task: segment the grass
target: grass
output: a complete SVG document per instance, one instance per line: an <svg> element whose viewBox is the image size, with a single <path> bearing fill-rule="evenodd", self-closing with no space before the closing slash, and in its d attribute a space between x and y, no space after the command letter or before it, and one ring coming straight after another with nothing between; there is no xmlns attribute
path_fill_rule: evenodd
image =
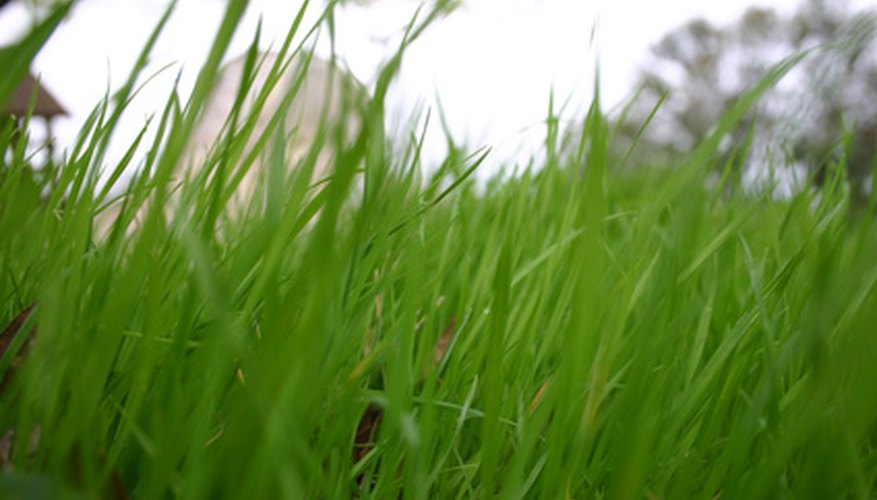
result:
<svg viewBox="0 0 877 500"><path fill-rule="evenodd" d="M781 200L742 189L707 189L717 158L718 134L673 168L614 168L607 120L596 101L584 122L580 154L563 154L550 133L545 166L478 187L470 176L484 155L454 151L434 176L420 180L416 133L404 154L393 155L383 142L382 98L405 48L387 65L368 103L350 108L366 124L355 143L343 146L344 131L330 128L292 175L285 170L284 151L266 140L268 182L242 218L225 217L222 207L250 162L242 154L248 138L247 116L228 130L205 168L214 175L188 180L178 187L179 207L169 214L159 208L171 193L170 179L244 4L234 0L191 100L173 95L151 125L158 130L139 171L119 201L124 204L115 226L103 240L92 233L93 218L112 201L107 191L96 189L107 140L133 91L141 64L120 92L98 104L47 199L26 185L28 158L7 127L0 138L5 155L0 184L0 322L3 326L0 403L2 493L9 497L183 498L469 498L873 498L877 489L877 294L877 232L871 213L851 210L841 168L832 184ZM717 126L717 134L734 125L754 99L786 72L794 60L778 67ZM309 176L319 149L340 148L331 178L313 187ZM362 170L361 202L352 208L347 201ZM411 24L409 42L437 14Z"/></svg>

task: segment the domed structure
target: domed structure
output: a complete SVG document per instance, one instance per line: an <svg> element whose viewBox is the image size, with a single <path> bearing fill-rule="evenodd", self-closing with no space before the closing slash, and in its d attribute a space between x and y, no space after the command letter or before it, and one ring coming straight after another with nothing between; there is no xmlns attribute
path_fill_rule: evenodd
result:
<svg viewBox="0 0 877 500"><path fill-rule="evenodd" d="M318 137L320 127L332 130L343 118L347 141L352 141L359 128L352 114L342 117L344 99L359 99L364 89L349 73L327 61L314 56L308 62L300 55L295 55L283 71L257 115L255 125L242 158L246 158L252 149L265 133L272 119L278 113L288 92L295 91L286 113L285 124L287 162L292 168L304 156ZM239 92L246 63L246 54L232 60L220 69L213 89L191 138L183 164L186 175L191 175L204 166L209 157L209 153L221 140L229 125L229 119ZM255 111L254 106L279 61L277 53L269 53L259 55L253 80L242 105L236 126L239 130ZM252 195L275 143L277 132L275 128L256 162L249 170L238 188L233 204L241 204ZM322 147L314 174L315 180L328 174L334 153L329 139ZM299 87L294 89L301 70L307 71ZM307 62L307 68L301 66Z"/></svg>

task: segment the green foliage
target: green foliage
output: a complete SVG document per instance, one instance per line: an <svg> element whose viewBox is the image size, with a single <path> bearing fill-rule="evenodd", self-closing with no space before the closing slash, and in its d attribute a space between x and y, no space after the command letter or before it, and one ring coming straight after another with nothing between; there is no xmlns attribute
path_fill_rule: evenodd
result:
<svg viewBox="0 0 877 500"><path fill-rule="evenodd" d="M92 235L93 220L107 202L94 190L104 142L125 104L127 92L99 103L63 169L58 192L47 201L17 187L18 159L0 176L0 376L0 462L5 468L0 485L22 492L118 499L123 491L137 498L446 498L450 497L869 498L877 491L877 363L877 289L877 231L870 213L852 215L839 171L818 195L804 190L786 201L706 188L721 138L798 60L781 63L745 95L683 163L671 170L639 169L635 175L609 168L609 125L596 100L582 126L582 146L576 155L549 154L544 168L478 187L469 177L487 153L453 154L435 176L420 183L416 138L399 158L384 147L382 97L402 54L383 73L370 103L349 109L365 125L356 142L345 144L338 129L303 159L291 159L270 141L269 179L243 219L227 218L221 208L248 163L234 145L248 143L247 127L232 127L220 141L204 176L173 186L167 182L221 57L212 57L194 97L184 105L173 94L155 124L159 135L149 147L143 172L124 193L122 213L106 239ZM333 175L313 186L309 175L318 148L334 149ZM232 6L212 52L219 55L231 35L237 14ZM365 177L361 204L349 203L358 175ZM172 193L179 197L180 207L168 213L157 203ZM422 33L423 24L412 21L410 36ZM142 206L146 220L133 222Z"/></svg>
<svg viewBox="0 0 877 500"><path fill-rule="evenodd" d="M64 2L55 7L49 16L35 27L23 40L9 47L0 47L0 66L3 70L0 74L0 109L4 109L7 102L28 71L30 63L48 39L54 30L68 12L72 4L68 2Z"/></svg>

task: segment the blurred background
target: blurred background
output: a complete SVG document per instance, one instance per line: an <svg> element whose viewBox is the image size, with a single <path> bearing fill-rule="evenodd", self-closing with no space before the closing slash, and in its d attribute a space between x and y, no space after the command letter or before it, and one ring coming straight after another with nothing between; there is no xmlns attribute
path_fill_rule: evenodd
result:
<svg viewBox="0 0 877 500"><path fill-rule="evenodd" d="M719 3L696 0L601 0L463 0L458 8L432 27L409 50L389 98L391 128L404 129L415 110L431 110L433 115L425 146L427 168L444 158L446 142L436 115L439 102L455 141L473 147L488 145L495 149L480 176L490 176L503 164L525 166L543 147L550 95L561 110L561 128L574 146L575 124L592 100L598 58L602 103L624 138L633 139L658 102L662 104L637 153L656 160L697 145L724 110L774 63L798 50L829 43L778 88L759 110L759 126L782 133L783 141L753 155L753 165L782 154L794 168L807 170L810 159L830 154L847 127L856 126L855 151L863 178L873 157L877 119L877 61L874 56L872 0L725 0ZM70 146L89 111L106 92L123 83L146 39L167 6L166 0L80 0L36 59L31 71L59 106L50 118L51 130L37 126L33 135L54 138L54 155L60 155ZM131 104L107 160L120 157L146 118L162 107L177 77L184 97L190 91L226 7L222 0L183 0L179 2L145 73L156 75ZM395 51L403 30L421 2L410 0L373 0L345 2L336 12L335 51L344 65L363 83L372 85L379 65ZM246 50L261 19L263 50L283 39L301 3L284 0L252 0L226 58L234 58ZM14 42L51 9L52 0L0 0L0 47ZM325 57L332 51L326 32L317 35L314 50ZM314 1L304 25L317 19L322 3ZM768 142L777 134L758 134Z"/></svg>

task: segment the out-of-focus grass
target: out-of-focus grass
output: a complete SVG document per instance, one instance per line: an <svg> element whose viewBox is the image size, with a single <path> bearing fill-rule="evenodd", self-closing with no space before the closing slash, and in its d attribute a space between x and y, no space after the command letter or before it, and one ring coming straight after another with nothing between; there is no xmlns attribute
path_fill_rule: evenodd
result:
<svg viewBox="0 0 877 500"><path fill-rule="evenodd" d="M706 187L719 137L795 60L778 67L717 126L716 135L674 169L613 170L606 119L595 102L584 123L580 155L563 158L552 139L542 168L478 188L468 176L484 156L454 153L431 179L419 181L416 138L398 158L383 144L383 95L405 49L387 65L368 104L350 109L365 124L355 143L344 144L345 131L333 128L291 174L282 146L272 149L266 183L243 220L224 217L222 209L246 165L239 146L249 141L245 116L222 138L204 177L177 187L179 207L169 214L160 208L175 187L168 184L244 4L234 0L192 98L183 104L175 94L153 124L159 132L127 193L118 223L106 238L93 237L93 218L112 200L96 188L104 148L138 76L96 107L48 200L19 186L27 168L22 146L6 156L0 180L0 326L4 326L0 420L3 488L45 488L112 499L122 489L137 498L492 497L592 498L870 498L877 475L877 335L877 232L870 214L850 213L841 175L821 192L803 190L786 200ZM310 185L318 148L337 148L333 173L326 183ZM348 203L358 175L364 175L360 204ZM0 136L4 152L11 146L9 131ZM298 50L287 42L281 50L290 56ZM413 22L411 37L424 25Z"/></svg>

